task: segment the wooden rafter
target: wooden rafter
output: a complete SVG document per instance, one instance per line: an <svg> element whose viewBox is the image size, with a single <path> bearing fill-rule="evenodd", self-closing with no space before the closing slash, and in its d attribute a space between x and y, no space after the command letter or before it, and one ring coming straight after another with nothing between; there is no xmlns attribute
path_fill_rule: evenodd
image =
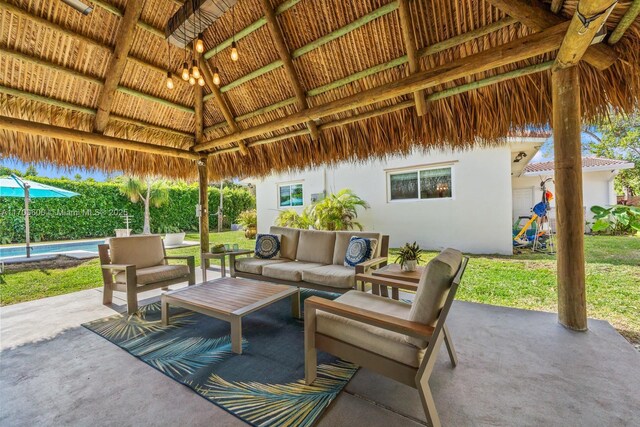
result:
<svg viewBox="0 0 640 427"><path fill-rule="evenodd" d="M390 99L420 90L429 88L471 75L550 52L559 48L570 22L566 22L545 30L470 56L458 59L446 64L402 78L397 81L386 84L334 101L305 110L294 113L286 117L268 122L242 131L236 134L229 135L206 142L195 147L196 151L204 151L229 144L241 138L248 138L293 126L312 120Z"/></svg>
<svg viewBox="0 0 640 427"><path fill-rule="evenodd" d="M224 117L227 124L231 129L234 134L240 131L240 130L224 96L220 91L218 86L213 82L213 73L206 60L201 61L201 71L207 85L211 90L216 100L217 105ZM243 155L249 154L245 142L239 139L238 143L239 149Z"/></svg>
<svg viewBox="0 0 640 427"><path fill-rule="evenodd" d="M517 22L514 18L506 17L486 26L475 29L419 50L418 55L420 58L435 54L502 29L507 27ZM314 97L334 89L339 88L359 80L386 70L401 66L407 63L407 55L403 56L369 68L321 86L307 91L307 97ZM243 121L295 103L297 98L293 97L236 117L236 121ZM225 122L222 122L205 129L205 133L225 126Z"/></svg>
<svg viewBox="0 0 640 427"><path fill-rule="evenodd" d="M563 18L527 0L488 0L492 5L521 22L521 23L535 31L540 31L567 21ZM590 47L586 52L584 56L584 60L593 66L601 70L605 69L612 65L619 56L608 46L599 44Z"/></svg>
<svg viewBox="0 0 640 427"><path fill-rule="evenodd" d="M302 110L308 109L309 107L305 92L297 75L293 62L286 44L280 27L277 21L276 17L269 0L262 0L262 4L270 33L284 67L286 74L295 94L299 108ZM313 141L319 139L319 134L317 126L315 122L311 120L306 123Z"/></svg>
<svg viewBox="0 0 640 427"><path fill-rule="evenodd" d="M123 17L119 26L115 47L108 66L103 87L98 101L97 112L94 123L94 132L103 133L108 121L109 116L118 86L125 69L128 54L134 39L136 25L140 17L144 3L144 0L129 0Z"/></svg>
<svg viewBox="0 0 640 427"><path fill-rule="evenodd" d="M44 96L39 95L24 91L4 86L0 86L0 92L9 95L70 110L88 114L95 115L97 111L94 109ZM162 126L154 125L154 124L120 115L111 114L110 119L146 128L147 129L176 134L182 137L186 137L193 138L193 134Z"/></svg>
<svg viewBox="0 0 640 427"><path fill-rule="evenodd" d="M33 135L57 139L63 141L72 141L91 145L122 149L193 160L197 160L201 156L185 150L113 137L109 136L46 124L13 118L4 116L0 116L0 129L10 130Z"/></svg>
<svg viewBox="0 0 640 427"><path fill-rule="evenodd" d="M554 68L566 68L572 66L577 65L589 47L595 35L605 22L616 3L611 0L589 0L591 1L580 0L577 6L577 11L574 15L564 40L556 57L556 62ZM578 15L580 13L586 19L593 19L586 27Z"/></svg>
<svg viewBox="0 0 640 427"><path fill-rule="evenodd" d="M99 85L105 84L103 80L66 67L61 65L55 64L46 60L18 52L2 47L0 47L0 55L4 55L19 59L19 60L29 62L59 72L81 79L85 81ZM192 108L161 98L122 86L118 86L117 91L138 98L153 102L188 113L192 113L195 111Z"/></svg>
<svg viewBox="0 0 640 427"><path fill-rule="evenodd" d="M631 4L626 12L615 28L612 32L607 42L612 45L618 42L622 37L631 24L634 22L640 13L640 0L634 0Z"/></svg>
<svg viewBox="0 0 640 427"><path fill-rule="evenodd" d="M552 0L550 8L553 13L558 14L562 9L564 2L564 0Z"/></svg>
<svg viewBox="0 0 640 427"><path fill-rule="evenodd" d="M409 66L409 74L414 74L420 70L418 53L416 45L415 34L410 11L409 0L399 0L399 9L400 24L407 57ZM425 115L427 111L427 107L425 98L424 91L418 91L413 94L415 102L416 111L419 116Z"/></svg>
<svg viewBox="0 0 640 427"><path fill-rule="evenodd" d="M512 79L537 73L551 69L554 61L548 61L543 63L518 69L493 76L440 91L432 93L427 97L427 101L431 102L492 85ZM410 100L355 115L321 124L318 128L322 131L391 113L397 111L413 107L415 106L414 100ZM248 146L253 147L272 143L302 135L308 134L308 129L302 129L249 143ZM239 151L236 147L214 151L211 155L217 155Z"/></svg>

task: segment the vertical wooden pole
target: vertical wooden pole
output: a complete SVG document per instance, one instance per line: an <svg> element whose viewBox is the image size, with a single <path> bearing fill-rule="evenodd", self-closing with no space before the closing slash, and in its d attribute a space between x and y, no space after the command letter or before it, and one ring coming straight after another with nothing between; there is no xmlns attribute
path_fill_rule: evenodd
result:
<svg viewBox="0 0 640 427"><path fill-rule="evenodd" d="M200 216L199 220L200 230L200 241L201 253L209 252L209 220L208 197L208 178L207 159L206 157L198 161L199 192ZM208 264L208 259L204 262ZM205 268L209 266L206 264Z"/></svg>
<svg viewBox="0 0 640 427"><path fill-rule="evenodd" d="M555 70L552 75L553 127L555 167L555 180L557 215L557 265L558 309L559 323L570 329L582 331L587 330L584 248L584 221L582 177L580 91L578 66Z"/></svg>

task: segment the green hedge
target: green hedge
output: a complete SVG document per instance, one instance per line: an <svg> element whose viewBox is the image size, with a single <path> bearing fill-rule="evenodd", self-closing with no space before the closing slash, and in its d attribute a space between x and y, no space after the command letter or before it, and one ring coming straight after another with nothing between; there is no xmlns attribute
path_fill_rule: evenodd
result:
<svg viewBox="0 0 640 427"><path fill-rule="evenodd" d="M76 192L81 195L72 198L32 199L30 206L30 223L32 240L58 240L113 236L115 228L126 228L122 214L127 213L131 216L130 226L134 233L141 233L143 225L143 203L131 203L125 196L121 195L116 183L30 177L31 180ZM198 185L177 183L170 186L170 200L168 204L160 208L151 207L151 231L158 232L171 225L183 231L198 231L198 221L195 215L195 206L198 201ZM24 200L20 198L0 198L0 243L13 242L24 242ZM235 223L240 212L255 207L255 197L244 188L223 188L224 206L224 225L227 229L231 223ZM209 188L210 229L215 230L217 226L217 212L219 204L219 188Z"/></svg>

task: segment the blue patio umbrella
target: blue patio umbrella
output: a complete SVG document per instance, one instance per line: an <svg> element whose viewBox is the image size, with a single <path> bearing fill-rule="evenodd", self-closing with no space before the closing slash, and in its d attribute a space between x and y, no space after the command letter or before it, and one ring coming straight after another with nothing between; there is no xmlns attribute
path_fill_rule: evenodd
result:
<svg viewBox="0 0 640 427"><path fill-rule="evenodd" d="M26 243L26 254L29 258L31 250L30 245L29 214L29 204L31 198L69 198L79 195L78 193L31 181L22 179L12 174L11 177L0 177L0 197L17 197L24 198L25 202L25 221Z"/></svg>

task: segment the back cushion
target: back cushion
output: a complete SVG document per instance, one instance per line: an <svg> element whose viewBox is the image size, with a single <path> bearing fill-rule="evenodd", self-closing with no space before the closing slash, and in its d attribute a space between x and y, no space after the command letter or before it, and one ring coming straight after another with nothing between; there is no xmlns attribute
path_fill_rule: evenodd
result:
<svg viewBox="0 0 640 427"><path fill-rule="evenodd" d="M153 235L113 238L109 239L111 263L116 264L135 264L137 269L160 265L164 264L164 252L162 240L160 236Z"/></svg>
<svg viewBox="0 0 640 427"><path fill-rule="evenodd" d="M280 252L280 257L295 260L297 252L299 236L301 230L292 228L272 226L270 229L270 234L275 234L281 236L280 243L281 243Z"/></svg>
<svg viewBox="0 0 640 427"><path fill-rule="evenodd" d="M462 262L462 252L450 248L443 251L428 263L420 279L417 292L409 314L409 320L432 326L434 326L448 294L452 282ZM428 344L423 340L408 338L409 342L423 348Z"/></svg>
<svg viewBox="0 0 640 427"><path fill-rule="evenodd" d="M336 234L336 238L333 253L333 264L338 265L343 265L345 260L346 252L349 244L350 238L354 236L372 239L377 239L377 244L374 253L372 254L372 258L376 258L380 255L381 241L381 233L367 232L343 231L338 231Z"/></svg>
<svg viewBox="0 0 640 427"><path fill-rule="evenodd" d="M302 261L319 263L327 265L332 263L336 236L335 232L328 231L306 230L301 230L296 258L297 260Z"/></svg>

